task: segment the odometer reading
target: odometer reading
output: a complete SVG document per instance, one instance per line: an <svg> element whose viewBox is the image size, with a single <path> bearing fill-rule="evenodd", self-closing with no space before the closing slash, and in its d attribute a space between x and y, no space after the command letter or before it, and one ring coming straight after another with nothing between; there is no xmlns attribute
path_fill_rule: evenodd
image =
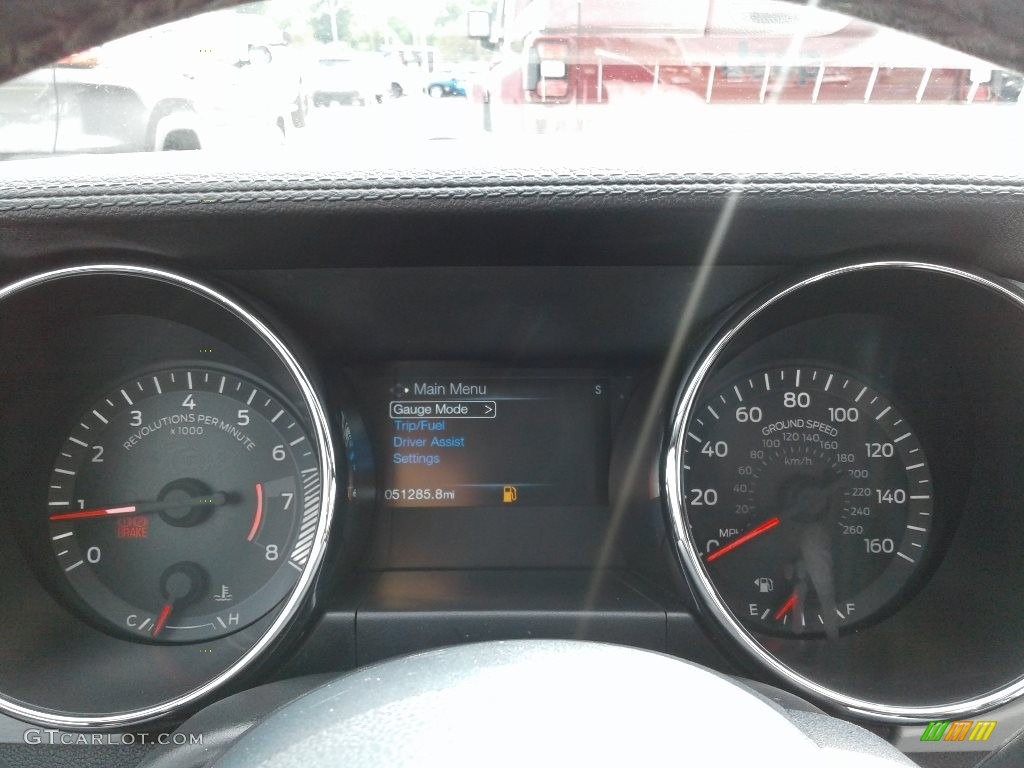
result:
<svg viewBox="0 0 1024 768"><path fill-rule="evenodd" d="M276 606L294 586L307 561L319 518L321 486L316 451L299 419L264 386L238 375L202 367L157 371L115 387L82 416L59 451L50 480L47 514L48 533L59 570L77 596L98 618L122 633L156 642L193 642L224 635L251 624Z"/></svg>
<svg viewBox="0 0 1024 768"><path fill-rule="evenodd" d="M874 616L897 596L923 561L931 526L932 480L925 455L910 425L884 396L847 374L822 368L792 366L760 370L726 386L697 408L688 427L681 474L688 522L710 578L737 617L751 626L786 633L823 633L833 637L843 627Z"/></svg>

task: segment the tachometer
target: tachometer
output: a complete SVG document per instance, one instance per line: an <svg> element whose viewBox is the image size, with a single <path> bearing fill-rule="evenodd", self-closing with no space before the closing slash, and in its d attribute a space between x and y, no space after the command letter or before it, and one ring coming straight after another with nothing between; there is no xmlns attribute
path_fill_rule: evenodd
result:
<svg viewBox="0 0 1024 768"><path fill-rule="evenodd" d="M188 642L206 640L235 631L264 616L293 588L308 558L320 511L321 484L315 447L298 417L264 385L237 374L203 367L155 371L117 386L83 415L61 446L50 479L47 516L48 532L60 573L80 600L103 622L122 633L156 642Z"/></svg>
<svg viewBox="0 0 1024 768"><path fill-rule="evenodd" d="M736 616L752 627L784 633L824 633L833 637L843 627L875 616L905 588L924 561L931 523L933 488L927 460L910 424L882 394L848 374L826 368L787 366L759 370L728 384L694 411L683 451L681 474L685 508L696 546L713 583Z"/></svg>

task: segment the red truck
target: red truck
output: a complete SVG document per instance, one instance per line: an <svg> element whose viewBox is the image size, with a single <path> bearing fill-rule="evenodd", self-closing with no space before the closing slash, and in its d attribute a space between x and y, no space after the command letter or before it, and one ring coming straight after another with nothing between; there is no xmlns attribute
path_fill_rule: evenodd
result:
<svg viewBox="0 0 1024 768"><path fill-rule="evenodd" d="M516 129L538 131L578 128L609 114L608 104L636 111L638 117L649 104L868 103L977 102L1020 98L1020 78L956 51L829 11L770 0L634 0L500 0L494 13L470 12L469 35L496 52L490 73L478 94L484 104L486 125L493 130Z"/></svg>

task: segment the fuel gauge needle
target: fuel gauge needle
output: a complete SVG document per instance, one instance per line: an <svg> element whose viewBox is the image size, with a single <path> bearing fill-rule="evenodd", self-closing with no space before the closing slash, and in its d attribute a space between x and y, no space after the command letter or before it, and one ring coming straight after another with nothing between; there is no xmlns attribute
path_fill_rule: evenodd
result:
<svg viewBox="0 0 1024 768"><path fill-rule="evenodd" d="M797 600L797 594L795 591L786 602L779 608L774 617L776 621L782 620L796 604Z"/></svg>
<svg viewBox="0 0 1024 768"><path fill-rule="evenodd" d="M167 603L161 611L154 625L152 635L154 638L158 636L164 627L172 611L173 607L173 603Z"/></svg>
<svg viewBox="0 0 1024 768"><path fill-rule="evenodd" d="M707 555L705 559L705 563L710 563L779 525L780 521L780 517L773 517L755 528L740 536L724 546Z"/></svg>

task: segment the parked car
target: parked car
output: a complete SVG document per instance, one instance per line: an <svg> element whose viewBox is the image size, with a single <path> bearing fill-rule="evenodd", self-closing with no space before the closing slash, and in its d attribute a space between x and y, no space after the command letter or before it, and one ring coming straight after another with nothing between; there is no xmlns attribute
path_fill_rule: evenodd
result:
<svg viewBox="0 0 1024 768"><path fill-rule="evenodd" d="M459 97L463 98L467 97L466 82L453 75L448 77L442 74L429 82L426 88L426 92L433 98L454 97Z"/></svg>
<svg viewBox="0 0 1024 768"><path fill-rule="evenodd" d="M589 124L598 125L609 116L609 104L629 102L664 105L670 100L679 105L784 103L789 104L848 103L968 103L1015 99L1019 93L1011 81L1003 88L990 64L946 47L827 10L767 0L740 3L709 0L671 4L656 0L638 0L632 3L597 0L579 6L575 3L552 3L549 13L539 14L535 3L520 0L498 4L494 13L471 11L468 35L497 53L482 94L486 126L490 129L558 130ZM794 31L800 30L800 46L793 47Z"/></svg>
<svg viewBox="0 0 1024 768"><path fill-rule="evenodd" d="M376 55L354 51L344 47L327 45L315 55L315 65L311 74L309 86L314 106L329 106L334 103L361 106L381 103L391 92L391 82L384 72L382 60Z"/></svg>
<svg viewBox="0 0 1024 768"><path fill-rule="evenodd" d="M58 154L191 150L217 145L237 145L239 140L259 143L280 142L289 131L304 125L306 104L298 69L281 41L245 31L220 11L136 35L79 53L0 86L0 157L25 157ZM237 37L225 45L222 33L225 28L236 30ZM221 42L215 47L202 42L215 36Z"/></svg>

